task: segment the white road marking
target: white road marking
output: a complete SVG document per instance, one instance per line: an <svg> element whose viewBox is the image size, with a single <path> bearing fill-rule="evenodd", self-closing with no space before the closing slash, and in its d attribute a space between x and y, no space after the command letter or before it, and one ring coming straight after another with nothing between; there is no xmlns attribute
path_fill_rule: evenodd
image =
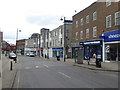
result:
<svg viewBox="0 0 120 90"><path fill-rule="evenodd" d="M39 68L39 66L35 66L35 68Z"/></svg>
<svg viewBox="0 0 120 90"><path fill-rule="evenodd" d="M43 65L48 68L50 68L46 65Z"/></svg>
<svg viewBox="0 0 120 90"><path fill-rule="evenodd" d="M57 72L60 74L68 78L72 78L71 77L61 72Z"/></svg>

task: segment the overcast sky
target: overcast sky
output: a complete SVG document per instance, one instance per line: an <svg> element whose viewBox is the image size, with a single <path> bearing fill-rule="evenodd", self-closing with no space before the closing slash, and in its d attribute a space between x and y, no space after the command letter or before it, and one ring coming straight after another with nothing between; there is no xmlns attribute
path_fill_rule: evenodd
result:
<svg viewBox="0 0 120 90"><path fill-rule="evenodd" d="M87 7L91 4L97 0L0 0L0 30L3 31L4 35L4 40L8 41L7 42L15 44L15 43L17 28L22 31L19 34L19 39L27 39L33 33L39 33L41 28L47 28L51 30L58 27L60 25L64 23L61 20L60 22L60 18L65 16L67 20L68 19L72 19L72 16L76 14L75 11L79 12Z"/></svg>

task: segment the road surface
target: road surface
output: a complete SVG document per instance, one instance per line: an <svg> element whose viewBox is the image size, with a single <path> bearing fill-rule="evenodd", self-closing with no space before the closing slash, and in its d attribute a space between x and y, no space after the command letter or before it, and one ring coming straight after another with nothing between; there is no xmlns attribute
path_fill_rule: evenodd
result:
<svg viewBox="0 0 120 90"><path fill-rule="evenodd" d="M19 68L16 75L14 83L13 88L118 88L118 73L116 72L111 72L99 71L91 70L75 66L68 64L63 63L65 62L60 62L58 61L40 58L36 57L20 56L19 57Z"/></svg>

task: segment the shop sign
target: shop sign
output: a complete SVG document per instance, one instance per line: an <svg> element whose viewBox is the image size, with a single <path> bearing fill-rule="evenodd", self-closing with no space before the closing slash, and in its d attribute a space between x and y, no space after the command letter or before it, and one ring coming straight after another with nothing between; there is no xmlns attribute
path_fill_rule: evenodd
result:
<svg viewBox="0 0 120 90"><path fill-rule="evenodd" d="M53 48L53 51L63 51L63 48Z"/></svg>
<svg viewBox="0 0 120 90"><path fill-rule="evenodd" d="M92 41L88 41L84 42L84 45L101 45L102 43L102 41L100 40L96 40Z"/></svg>
<svg viewBox="0 0 120 90"><path fill-rule="evenodd" d="M120 30L115 30L117 31L113 31L104 33L105 39L104 37L104 42L119 41L120 41Z"/></svg>

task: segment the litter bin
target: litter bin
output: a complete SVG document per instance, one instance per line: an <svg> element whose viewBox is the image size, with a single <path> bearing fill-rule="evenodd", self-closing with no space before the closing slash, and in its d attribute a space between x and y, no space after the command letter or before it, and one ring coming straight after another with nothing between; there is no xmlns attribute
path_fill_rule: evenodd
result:
<svg viewBox="0 0 120 90"><path fill-rule="evenodd" d="M102 68L101 67L101 63L100 59L96 59L96 67Z"/></svg>
<svg viewBox="0 0 120 90"><path fill-rule="evenodd" d="M57 57L57 61L60 61L60 56L55 56Z"/></svg>

